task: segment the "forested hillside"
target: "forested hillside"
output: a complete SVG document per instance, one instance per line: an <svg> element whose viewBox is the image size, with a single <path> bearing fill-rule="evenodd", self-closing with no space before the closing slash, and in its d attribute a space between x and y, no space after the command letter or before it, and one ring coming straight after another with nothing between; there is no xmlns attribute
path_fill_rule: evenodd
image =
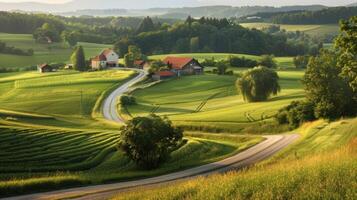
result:
<svg viewBox="0 0 357 200"><path fill-rule="evenodd" d="M242 23L250 20L259 21L263 21L270 22L278 24L337 24L341 20L346 20L353 16L357 16L357 7L332 7L330 8L326 8L321 10L311 11L302 10L298 11L280 12L263 12L243 17L239 19Z"/></svg>
<svg viewBox="0 0 357 200"><path fill-rule="evenodd" d="M307 53L312 54L316 53L321 41L314 40L303 34L279 32L269 32L252 29L252 30L243 27L226 18L221 19L215 18L204 18L196 19L189 17L184 21L167 20L156 18L153 19L149 17L143 18L105 17L104 18L96 17L67 17L41 14L25 14L4 12L0 12L0 32L21 34L19 33L32 33L35 40L40 43L55 42L66 42L71 46L75 46L79 42L115 44L115 50L122 56L127 53L128 45L136 45L141 48L142 52L147 55L169 53L198 52L214 52L237 53L253 54L257 55L266 54L272 54L280 56L302 55Z"/></svg>

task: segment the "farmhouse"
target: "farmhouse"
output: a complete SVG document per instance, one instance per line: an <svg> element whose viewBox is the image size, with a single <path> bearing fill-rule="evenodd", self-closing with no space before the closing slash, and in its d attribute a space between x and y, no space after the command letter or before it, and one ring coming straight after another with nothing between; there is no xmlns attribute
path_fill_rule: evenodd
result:
<svg viewBox="0 0 357 200"><path fill-rule="evenodd" d="M150 66L148 62L143 60L135 60L134 63L134 67L136 68L143 69L145 70L149 68Z"/></svg>
<svg viewBox="0 0 357 200"><path fill-rule="evenodd" d="M171 71L166 70L164 71L160 71L156 72L153 76L152 74L152 79L155 80L163 80L177 76L176 75L175 73Z"/></svg>
<svg viewBox="0 0 357 200"><path fill-rule="evenodd" d="M40 73L53 72L54 70L52 66L46 63L44 64L38 65L37 68Z"/></svg>
<svg viewBox="0 0 357 200"><path fill-rule="evenodd" d="M178 76L185 75L198 75L203 74L203 67L196 59L188 57L167 57L163 60L164 64L165 62L171 70L173 72Z"/></svg>
<svg viewBox="0 0 357 200"><path fill-rule="evenodd" d="M97 56L91 59L91 63L92 69L98 69L96 70L104 69L110 67L116 67L118 66L119 56L111 49L105 49Z"/></svg>

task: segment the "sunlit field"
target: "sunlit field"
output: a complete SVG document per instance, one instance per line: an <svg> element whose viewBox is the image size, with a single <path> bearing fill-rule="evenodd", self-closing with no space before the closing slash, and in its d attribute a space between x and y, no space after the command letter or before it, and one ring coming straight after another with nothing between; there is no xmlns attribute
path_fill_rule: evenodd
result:
<svg viewBox="0 0 357 200"><path fill-rule="evenodd" d="M73 50L67 45L63 43L44 44L36 43L31 34L14 34L0 33L0 41L6 42L7 46L13 46L25 50L32 48L34 51L34 56L24 56L5 54L0 54L0 67L11 68L17 68L33 66L37 66L38 64L55 62L58 63L62 62L64 63L68 63ZM87 59L94 56L99 54L104 48L112 48L112 45L108 45L88 43L80 43L77 45L82 45L85 51Z"/></svg>
<svg viewBox="0 0 357 200"><path fill-rule="evenodd" d="M357 119L343 120L329 124L322 121L318 121L311 124L307 124L301 128L302 138L297 143L271 159L255 167L242 171L236 172L232 172L222 175L214 175L209 177L192 180L149 189L139 188L141 192L132 192L122 193L113 198L114 200L129 199L352 199L356 199L357 193L354 187L357 184L356 179L357 174L356 170L357 164Z"/></svg>

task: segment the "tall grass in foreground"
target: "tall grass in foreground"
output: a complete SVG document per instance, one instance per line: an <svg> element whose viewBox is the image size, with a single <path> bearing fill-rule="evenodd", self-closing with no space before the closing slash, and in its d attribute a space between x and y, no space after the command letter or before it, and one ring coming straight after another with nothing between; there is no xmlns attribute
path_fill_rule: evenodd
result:
<svg viewBox="0 0 357 200"><path fill-rule="evenodd" d="M159 189L148 190L144 190L139 193L135 191L118 195L114 200L129 199L206 199L290 199L357 199L357 138L354 138L349 144L333 152L314 155L292 161L285 161L271 165L263 165L239 172L233 172L222 175L216 175L180 183L173 184Z"/></svg>

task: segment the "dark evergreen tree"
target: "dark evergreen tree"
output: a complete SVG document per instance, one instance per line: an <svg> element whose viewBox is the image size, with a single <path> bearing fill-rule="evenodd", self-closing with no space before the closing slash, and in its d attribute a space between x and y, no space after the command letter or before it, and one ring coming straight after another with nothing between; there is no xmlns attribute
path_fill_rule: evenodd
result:
<svg viewBox="0 0 357 200"><path fill-rule="evenodd" d="M78 71L86 71L87 69L87 67L85 57L84 51L82 46L77 46L74 50L74 51L71 57L71 61L73 65L73 68Z"/></svg>
<svg viewBox="0 0 357 200"><path fill-rule="evenodd" d="M155 26L152 20L148 15L147 17L143 19L143 20L139 26L137 30L137 33L148 32L153 31L155 30Z"/></svg>

